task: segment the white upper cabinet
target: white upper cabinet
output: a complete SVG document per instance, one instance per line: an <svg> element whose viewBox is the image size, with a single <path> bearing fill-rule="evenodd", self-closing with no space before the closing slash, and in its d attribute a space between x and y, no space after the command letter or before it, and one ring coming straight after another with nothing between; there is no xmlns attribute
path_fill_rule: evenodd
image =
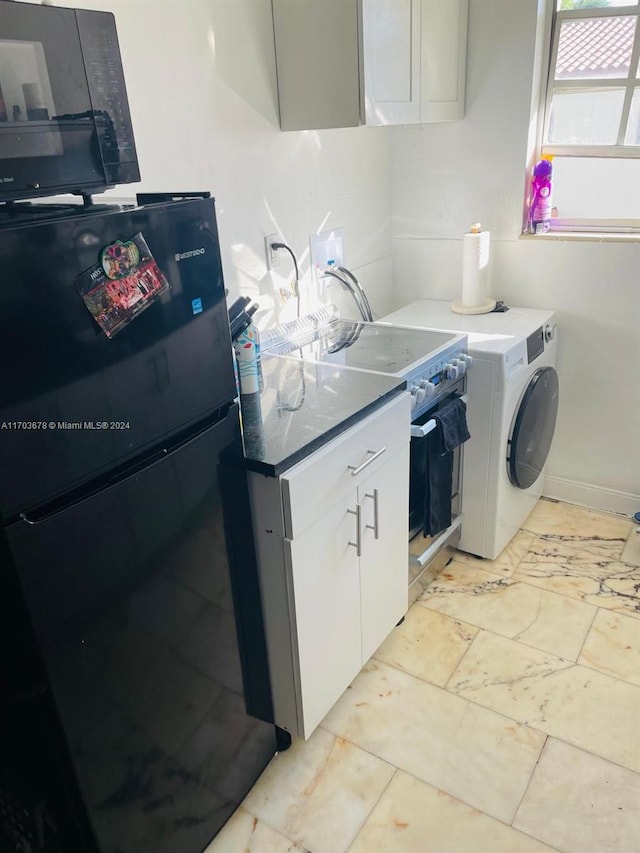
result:
<svg viewBox="0 0 640 853"><path fill-rule="evenodd" d="M372 125L414 123L421 121L420 85L421 81L421 0L362 0L362 51L364 67L364 123Z"/></svg>
<svg viewBox="0 0 640 853"><path fill-rule="evenodd" d="M274 29L281 130L295 130L358 126L360 122L361 109L360 92L360 60L358 48L360 24L358 0L273 0Z"/></svg>
<svg viewBox="0 0 640 853"><path fill-rule="evenodd" d="M420 122L450 121L464 118L468 15L468 0L422 0L420 95Z"/></svg>
<svg viewBox="0 0 640 853"><path fill-rule="evenodd" d="M306 0L273 0L274 27L281 126L283 130L317 129L321 128L447 121L462 118L464 114L468 0Z"/></svg>

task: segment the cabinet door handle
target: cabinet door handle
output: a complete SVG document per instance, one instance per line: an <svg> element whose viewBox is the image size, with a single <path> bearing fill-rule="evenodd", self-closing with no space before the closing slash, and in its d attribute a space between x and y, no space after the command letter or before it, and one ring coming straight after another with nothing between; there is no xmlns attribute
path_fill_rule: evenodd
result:
<svg viewBox="0 0 640 853"><path fill-rule="evenodd" d="M367 524L365 529L372 529L374 532L374 538L379 540L379 501L378 496L379 494L378 489L374 489L372 494L366 493L365 498L372 498L374 503L374 524L372 525Z"/></svg>
<svg viewBox="0 0 640 853"><path fill-rule="evenodd" d="M362 543L361 520L361 505L357 502L355 510L348 509L346 513L356 515L356 542L349 541L348 545L356 548L356 553L359 558L362 554Z"/></svg>
<svg viewBox="0 0 640 853"><path fill-rule="evenodd" d="M384 446L377 451L367 450L368 457L363 463L358 466L349 465L347 466L350 471L352 476L356 476L383 454L386 452L386 447Z"/></svg>

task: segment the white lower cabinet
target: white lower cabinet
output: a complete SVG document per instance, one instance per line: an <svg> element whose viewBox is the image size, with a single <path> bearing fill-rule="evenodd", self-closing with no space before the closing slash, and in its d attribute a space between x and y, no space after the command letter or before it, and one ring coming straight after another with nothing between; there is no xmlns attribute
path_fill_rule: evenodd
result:
<svg viewBox="0 0 640 853"><path fill-rule="evenodd" d="M408 609L408 520L410 396L403 394L276 479L250 473L249 481L276 723L296 735L307 739L362 667Z"/></svg>

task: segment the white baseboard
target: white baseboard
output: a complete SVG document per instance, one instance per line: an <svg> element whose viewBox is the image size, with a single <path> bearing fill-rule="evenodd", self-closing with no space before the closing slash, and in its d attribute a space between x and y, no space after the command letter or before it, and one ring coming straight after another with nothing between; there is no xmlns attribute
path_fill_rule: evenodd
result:
<svg viewBox="0 0 640 853"><path fill-rule="evenodd" d="M543 496L605 512L620 514L631 517L640 510L640 495L628 493L553 476L546 475L543 490Z"/></svg>

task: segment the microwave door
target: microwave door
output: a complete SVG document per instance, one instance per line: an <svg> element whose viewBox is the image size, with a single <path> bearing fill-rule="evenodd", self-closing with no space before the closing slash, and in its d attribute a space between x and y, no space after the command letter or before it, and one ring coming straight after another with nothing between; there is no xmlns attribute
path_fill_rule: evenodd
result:
<svg viewBox="0 0 640 853"><path fill-rule="evenodd" d="M0 7L0 83L6 119L0 123L0 191L4 194L10 192L19 197L37 194L40 189L98 181L101 170L100 163L92 149L93 123L90 116L91 104L85 73L80 40L73 10L1 2Z"/></svg>
<svg viewBox="0 0 640 853"><path fill-rule="evenodd" d="M0 1L0 201L66 192L91 192L139 177L114 18L112 14Z"/></svg>

